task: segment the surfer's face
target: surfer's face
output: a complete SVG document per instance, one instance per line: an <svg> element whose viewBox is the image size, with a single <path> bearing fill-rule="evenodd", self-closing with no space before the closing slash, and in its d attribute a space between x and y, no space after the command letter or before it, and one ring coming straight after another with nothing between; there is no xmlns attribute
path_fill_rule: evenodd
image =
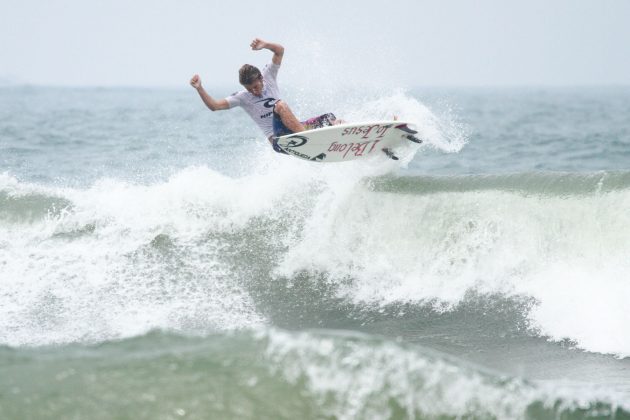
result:
<svg viewBox="0 0 630 420"><path fill-rule="evenodd" d="M246 89L249 92L256 96L260 96L262 94L263 86L263 82L262 77L258 77L253 83L243 85Z"/></svg>

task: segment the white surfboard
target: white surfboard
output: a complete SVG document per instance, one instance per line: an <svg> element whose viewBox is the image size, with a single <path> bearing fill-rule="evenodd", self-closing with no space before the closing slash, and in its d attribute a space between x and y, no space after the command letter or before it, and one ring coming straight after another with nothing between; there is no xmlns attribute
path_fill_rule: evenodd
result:
<svg viewBox="0 0 630 420"><path fill-rule="evenodd" d="M393 159L398 160L394 153L395 148L409 142L422 143L420 139L416 137L417 131L410 127L411 123L400 121L381 121L373 122L344 124L325 127L282 136L275 139L274 143L282 152L301 159L319 162L337 162L361 159L384 154Z"/></svg>

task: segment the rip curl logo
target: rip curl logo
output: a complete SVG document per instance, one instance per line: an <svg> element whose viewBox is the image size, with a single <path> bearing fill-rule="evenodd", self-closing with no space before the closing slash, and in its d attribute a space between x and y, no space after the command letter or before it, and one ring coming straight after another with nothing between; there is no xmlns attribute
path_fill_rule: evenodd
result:
<svg viewBox="0 0 630 420"><path fill-rule="evenodd" d="M260 100L256 101L256 103L258 103L263 102L263 106L267 108L274 108L275 104L278 101L274 98L267 98Z"/></svg>
<svg viewBox="0 0 630 420"><path fill-rule="evenodd" d="M308 139L306 137L302 136L291 136L291 137L284 139L284 141L280 144L282 147L289 148L296 148L302 146L307 143Z"/></svg>

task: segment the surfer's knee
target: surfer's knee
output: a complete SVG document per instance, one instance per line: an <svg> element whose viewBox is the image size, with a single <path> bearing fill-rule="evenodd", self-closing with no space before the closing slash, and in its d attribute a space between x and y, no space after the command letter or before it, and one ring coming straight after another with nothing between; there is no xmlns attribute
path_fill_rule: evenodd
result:
<svg viewBox="0 0 630 420"><path fill-rule="evenodd" d="M275 118L279 119L289 132L295 133L300 132L305 130L304 126L297 118L293 113L289 107L284 101L278 100L274 106L274 110Z"/></svg>
<svg viewBox="0 0 630 420"><path fill-rule="evenodd" d="M288 105L283 101L281 100L279 100L275 103L274 108L274 112L275 112L281 115L287 113L285 112L289 111Z"/></svg>

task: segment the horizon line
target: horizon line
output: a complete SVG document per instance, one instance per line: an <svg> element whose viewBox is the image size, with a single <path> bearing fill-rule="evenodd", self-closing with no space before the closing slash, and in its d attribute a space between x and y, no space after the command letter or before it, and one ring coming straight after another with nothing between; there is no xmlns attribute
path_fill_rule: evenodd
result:
<svg viewBox="0 0 630 420"><path fill-rule="evenodd" d="M490 88L494 89L509 88L626 88L630 87L630 83L618 82L613 82L609 83L568 83L564 84L544 83L520 83L508 84L504 83L490 84L431 84L408 86L401 86L392 89L412 90L419 89L463 89ZM47 84L24 82L25 83L0 83L0 88L43 88L76 89L129 89L152 90L180 90L193 89L188 85L144 85L122 84L83 84L79 85L65 84ZM241 89L237 84L231 85L212 85L206 86L209 90L220 89L224 89L229 90L234 88Z"/></svg>

